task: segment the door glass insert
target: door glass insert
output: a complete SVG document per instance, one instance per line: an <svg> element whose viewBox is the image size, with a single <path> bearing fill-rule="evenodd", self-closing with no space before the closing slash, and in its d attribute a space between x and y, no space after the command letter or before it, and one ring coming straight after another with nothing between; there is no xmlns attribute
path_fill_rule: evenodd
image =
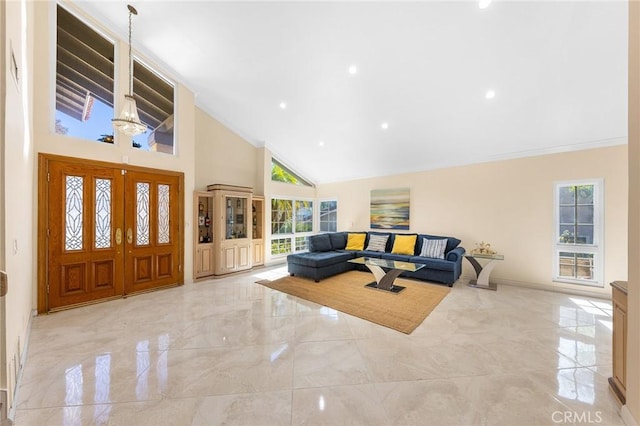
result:
<svg viewBox="0 0 640 426"><path fill-rule="evenodd" d="M170 242L170 233L169 222L170 212L169 185L163 184L159 184L158 187L158 243L161 244Z"/></svg>
<svg viewBox="0 0 640 426"><path fill-rule="evenodd" d="M150 187L149 183L139 182L137 183L136 202L136 245L149 245L150 238L149 235L149 212L150 204L149 197Z"/></svg>
<svg viewBox="0 0 640 426"><path fill-rule="evenodd" d="M111 179L96 179L95 184L95 209L96 213L95 222L95 248L98 249L111 247Z"/></svg>
<svg viewBox="0 0 640 426"><path fill-rule="evenodd" d="M66 194L65 217L65 250L82 250L83 246L83 177L77 176L66 176Z"/></svg>

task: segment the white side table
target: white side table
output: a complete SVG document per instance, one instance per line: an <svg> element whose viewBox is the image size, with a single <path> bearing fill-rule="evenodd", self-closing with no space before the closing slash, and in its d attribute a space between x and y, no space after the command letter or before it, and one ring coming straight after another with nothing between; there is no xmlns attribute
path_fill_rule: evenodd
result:
<svg viewBox="0 0 640 426"><path fill-rule="evenodd" d="M471 264L475 270L477 278L476 280L470 280L469 286L479 288L497 291L497 283L489 283L489 278L493 268L497 265L497 261L505 260L503 255L470 254L464 256ZM483 265L477 259L485 259L489 261Z"/></svg>

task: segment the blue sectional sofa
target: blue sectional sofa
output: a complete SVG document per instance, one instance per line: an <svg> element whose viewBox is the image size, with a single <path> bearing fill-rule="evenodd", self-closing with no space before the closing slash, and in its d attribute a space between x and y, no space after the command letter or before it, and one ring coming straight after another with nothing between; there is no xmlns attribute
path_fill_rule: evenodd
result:
<svg viewBox="0 0 640 426"><path fill-rule="evenodd" d="M466 250L458 245L462 242L458 238L418 234L402 234L375 232L357 233L338 232L314 235L309 238L309 252L292 254L287 257L289 275L298 275L310 278L317 282L324 278L355 269L367 270L364 265L357 265L347 261L359 257L366 257L405 261L424 264L425 267L415 272L403 272L401 276L446 284L451 287L461 274L463 256ZM424 240L442 240L446 239L446 246L441 258L421 256ZM412 254L393 254L392 250L397 236L417 235ZM363 249L359 250L347 250L348 234L365 234ZM378 251L367 250L373 236L388 236L383 252L382 247L378 247Z"/></svg>

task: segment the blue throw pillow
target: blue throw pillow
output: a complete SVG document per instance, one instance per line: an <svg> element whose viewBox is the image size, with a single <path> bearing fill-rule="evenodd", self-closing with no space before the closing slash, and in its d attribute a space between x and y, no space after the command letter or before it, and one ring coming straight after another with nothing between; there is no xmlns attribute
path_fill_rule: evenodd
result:
<svg viewBox="0 0 640 426"><path fill-rule="evenodd" d="M334 232L336 233L332 233L328 234L331 242L331 246L333 250L344 250L346 246L347 241L347 237L346 233L342 232Z"/></svg>
<svg viewBox="0 0 640 426"><path fill-rule="evenodd" d="M321 234L317 235L309 236L309 250L312 252L326 252L332 250L331 242L330 238L328 234Z"/></svg>

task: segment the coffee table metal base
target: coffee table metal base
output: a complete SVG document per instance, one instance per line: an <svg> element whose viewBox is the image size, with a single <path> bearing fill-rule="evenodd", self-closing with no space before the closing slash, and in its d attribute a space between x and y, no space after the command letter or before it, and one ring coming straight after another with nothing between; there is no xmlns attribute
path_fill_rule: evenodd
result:
<svg viewBox="0 0 640 426"><path fill-rule="evenodd" d="M372 272L376 280L377 281L367 285L370 288L374 288L394 293L400 292L404 287L396 291L392 290L396 287L400 288L400 286L394 286L393 283L398 276L403 272L403 270L397 269L392 269L386 272L379 266L371 264L366 264L367 268Z"/></svg>
<svg viewBox="0 0 640 426"><path fill-rule="evenodd" d="M366 285L365 286L365 287L392 293L396 294L399 293L405 289L405 287L403 286L393 285L389 288L380 288L377 282L372 282Z"/></svg>

